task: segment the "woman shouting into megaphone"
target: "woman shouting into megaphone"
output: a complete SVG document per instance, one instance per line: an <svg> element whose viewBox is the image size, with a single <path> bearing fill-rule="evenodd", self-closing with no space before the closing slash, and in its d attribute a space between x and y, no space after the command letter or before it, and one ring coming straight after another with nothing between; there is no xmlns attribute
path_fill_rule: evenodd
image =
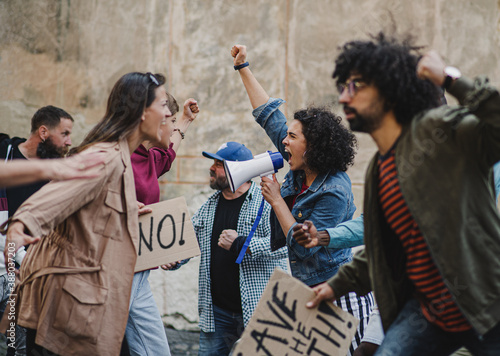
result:
<svg viewBox="0 0 500 356"><path fill-rule="evenodd" d="M246 60L247 54L245 45L234 45L231 50L231 54L234 59L234 69L238 70L253 108L253 114L258 124L262 126L273 143L289 164L290 170L285 177L281 187L274 176L272 180L264 176L261 183L263 196L272 207L271 218L272 235L271 246L273 250L287 245L292 275L312 287L327 280L334 275L342 264L349 262L353 258L350 247L361 245L362 241L357 240L337 248L317 247L308 249L301 246L292 237L294 225L310 219L318 229L324 229L351 219L355 210L351 182L345 170L353 163L357 143L354 135L342 125L341 118L325 108L311 107L295 112L293 121L287 127L287 120L278 107L285 102L281 99L270 98L252 73ZM351 347L351 353L357 346L367 323L373 301L371 294L359 298L352 293L336 300L336 304L355 316L361 321Z"/></svg>

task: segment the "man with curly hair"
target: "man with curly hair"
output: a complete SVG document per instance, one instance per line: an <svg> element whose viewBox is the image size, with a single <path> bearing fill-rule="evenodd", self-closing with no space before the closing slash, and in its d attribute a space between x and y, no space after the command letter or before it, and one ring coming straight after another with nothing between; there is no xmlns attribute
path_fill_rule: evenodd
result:
<svg viewBox="0 0 500 356"><path fill-rule="evenodd" d="M344 45L337 59L334 73L346 117L352 129L370 134L379 148L368 168L365 185L364 220L364 235L365 249L355 256L353 262L342 267L334 277L314 289L316 297L306 305L313 308L321 300L336 298L354 290L359 296L374 290L386 336L376 355L448 355L463 345L477 355L498 355L500 350L500 218L495 205L491 166L500 159L500 97L498 91L488 84L487 78L469 79L462 77L458 69L446 66L437 53L433 51L421 57L409 41L398 41L381 33L372 40L350 42ZM458 99L460 107L439 106L440 86ZM299 240L305 245L314 245L316 229L309 224Z"/></svg>

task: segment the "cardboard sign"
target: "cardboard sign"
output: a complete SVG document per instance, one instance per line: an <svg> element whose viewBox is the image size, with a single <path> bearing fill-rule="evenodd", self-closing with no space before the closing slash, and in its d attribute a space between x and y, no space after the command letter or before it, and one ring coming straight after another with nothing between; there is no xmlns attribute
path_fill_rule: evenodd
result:
<svg viewBox="0 0 500 356"><path fill-rule="evenodd" d="M200 255L200 252L198 243L184 197L180 197L147 206L152 209L152 213L139 216L139 235L138 256L135 269L135 272L146 270L152 268L157 267L163 264L174 262Z"/></svg>
<svg viewBox="0 0 500 356"><path fill-rule="evenodd" d="M279 269L275 269L249 323L235 347L231 356L285 356L299 355L330 356L346 356L359 322L355 317L329 302L323 302L315 309L307 309L305 304L315 296L313 290L293 277Z"/></svg>

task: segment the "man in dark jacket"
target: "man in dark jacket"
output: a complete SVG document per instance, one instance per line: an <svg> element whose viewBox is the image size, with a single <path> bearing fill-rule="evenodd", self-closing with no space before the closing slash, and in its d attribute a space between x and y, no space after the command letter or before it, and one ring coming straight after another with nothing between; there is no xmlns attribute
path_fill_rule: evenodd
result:
<svg viewBox="0 0 500 356"><path fill-rule="evenodd" d="M351 291L362 295L374 290L386 336L376 355L448 355L461 346L467 347L473 354L500 355L500 218L495 205L491 166L500 159L500 94L482 77L473 81L463 78L457 68L447 67L435 51L420 57L409 41L400 42L381 33L371 41L356 41L345 44L337 60L334 74L346 116L352 129L370 134L377 145L378 151L368 167L365 184L364 213L364 229L365 249L355 256L353 262L342 267L332 279L314 289L316 296L307 306L312 308L321 300L337 298ZM439 106L440 86L456 98L461 105L457 107Z"/></svg>
<svg viewBox="0 0 500 356"><path fill-rule="evenodd" d="M31 132L28 139L16 137L10 138L5 134L0 134L0 158L9 160L13 159L58 158L63 157L67 152L71 144L71 134L74 121L70 114L62 109L52 106L47 106L39 109L34 115L31 120ZM9 217L12 216L19 206L30 196L41 188L47 182L39 182L19 187L7 189L7 197L8 201Z"/></svg>

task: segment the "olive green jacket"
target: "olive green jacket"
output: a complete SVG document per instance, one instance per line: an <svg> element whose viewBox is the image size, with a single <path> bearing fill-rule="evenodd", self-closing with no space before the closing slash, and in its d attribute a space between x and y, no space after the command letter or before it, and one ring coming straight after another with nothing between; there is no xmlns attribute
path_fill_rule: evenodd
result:
<svg viewBox="0 0 500 356"><path fill-rule="evenodd" d="M457 98L461 105L454 107L443 106L417 115L403 131L397 143L395 156L399 182L402 194L427 243L434 261L459 308L477 332L483 335L500 321L500 218L495 205L491 169L494 163L500 160L500 97L498 91L487 83L487 78L478 78L474 82L462 77L452 85L449 92ZM364 295L373 289L380 310L383 326L386 331L408 299L413 296L413 287L406 275L405 256L398 238L386 223L378 202L378 170L376 153L370 164L366 175L364 205L364 229L365 249L355 256L351 263L342 267L328 282L338 297L351 291Z"/></svg>

